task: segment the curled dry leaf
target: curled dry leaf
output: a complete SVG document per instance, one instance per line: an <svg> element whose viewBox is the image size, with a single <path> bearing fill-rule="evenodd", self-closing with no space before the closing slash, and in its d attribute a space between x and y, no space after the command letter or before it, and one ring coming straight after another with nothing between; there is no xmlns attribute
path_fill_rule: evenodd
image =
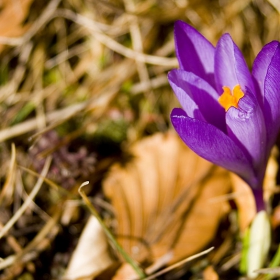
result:
<svg viewBox="0 0 280 280"><path fill-rule="evenodd" d="M254 197L251 189L248 184L243 181L243 180L236 175L232 173L231 174L231 179L233 187L233 190L235 194L235 202L237 206L238 210L239 218L238 223L239 221L239 227L242 233L243 232L244 232L248 227L252 220L256 214L256 207Z"/></svg>
<svg viewBox="0 0 280 280"><path fill-rule="evenodd" d="M274 229L280 226L280 205L276 206L273 212L271 219L272 228Z"/></svg>
<svg viewBox="0 0 280 280"><path fill-rule="evenodd" d="M278 169L278 160L277 160L279 153L277 147L275 146L272 150L268 163L264 180L264 197L266 201L268 201L274 193L278 191L278 190L276 187L276 180Z"/></svg>
<svg viewBox="0 0 280 280"><path fill-rule="evenodd" d="M119 268L114 276L113 280L124 280L122 279L129 280L135 280L139 279L137 275L133 269L130 264L126 263L122 265L120 269Z"/></svg>
<svg viewBox="0 0 280 280"><path fill-rule="evenodd" d="M1 1L2 3L2 9L0 13L0 36L7 37L17 37L23 35L26 30L27 30L26 26L22 26L22 23L27 16L29 12L30 5L32 4L33 0L15 0L13 1L7 0L3 1ZM0 52L2 51L3 47L4 46L0 44Z"/></svg>
<svg viewBox="0 0 280 280"><path fill-rule="evenodd" d="M218 274L217 274L212 266L208 266L204 269L203 274L203 279L206 280L219 280L219 278Z"/></svg>
<svg viewBox="0 0 280 280"><path fill-rule="evenodd" d="M140 262L147 261L154 262L167 253L173 251L173 259L168 263L173 263L183 258L191 255L203 249L214 237L221 218L229 208L226 201L211 203L212 198L227 194L230 190L228 172L211 164L198 156L185 146L175 133L170 132L165 134L157 134L138 142L130 149L134 158L124 166L117 164L113 166L103 185L105 194L111 201L116 211L118 225L116 233L119 241L126 251L135 259Z"/></svg>
<svg viewBox="0 0 280 280"><path fill-rule="evenodd" d="M104 232L101 226L95 217L91 216L88 221L79 240L78 244L73 254L65 274L64 277L66 279L71 279L90 280L112 264L113 262L109 254L107 240Z"/></svg>

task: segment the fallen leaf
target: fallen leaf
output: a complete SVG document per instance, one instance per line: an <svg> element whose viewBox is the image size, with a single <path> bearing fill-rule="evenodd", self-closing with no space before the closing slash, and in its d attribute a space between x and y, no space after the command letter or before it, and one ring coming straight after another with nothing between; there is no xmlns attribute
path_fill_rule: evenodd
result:
<svg viewBox="0 0 280 280"><path fill-rule="evenodd" d="M279 227L280 223L280 207L279 205L275 207L272 214L271 220L272 228L275 229L278 227Z"/></svg>
<svg viewBox="0 0 280 280"><path fill-rule="evenodd" d="M113 280L137 280L138 278L138 277L134 270L131 266L130 264L126 263L122 265L120 269L119 268L114 276Z"/></svg>
<svg viewBox="0 0 280 280"><path fill-rule="evenodd" d="M22 26L22 23L27 16L28 15L30 6L33 1L34 0L14 0L12 1L8 0L4 0L6 1L2 1L2 9L0 13L0 36L9 37L17 37L22 35L26 32L27 28L27 25ZM4 46L0 44L0 52L1 52Z"/></svg>
<svg viewBox="0 0 280 280"><path fill-rule="evenodd" d="M255 215L256 215L256 207L254 197L251 189L248 184L235 174L231 173L231 178L233 187L233 191L235 194L235 202L238 208L239 220L238 219L240 231L243 232L247 229Z"/></svg>
<svg viewBox="0 0 280 280"><path fill-rule="evenodd" d="M265 201L268 201L275 192L275 191L278 192L278 190L276 187L276 180L278 169L278 161L277 159L279 154L278 150L276 146L274 146L271 153L270 157L268 161L267 167L264 180L264 197Z"/></svg>
<svg viewBox="0 0 280 280"><path fill-rule="evenodd" d="M77 246L72 256L64 277L65 279L69 279L90 280L112 264L113 262L111 258L108 250L108 246L107 239L103 230L101 226L95 217L91 216L88 221L82 233Z"/></svg>
<svg viewBox="0 0 280 280"><path fill-rule="evenodd" d="M126 251L135 259L140 262L147 261L154 262L162 256L171 251L173 252L173 257L169 264L196 253L205 247L214 237L221 218L230 208L225 200L212 203L210 199L227 194L230 190L229 176L227 171L215 166L198 156L185 146L176 134L172 132L164 134L159 133L136 143L131 149L131 154L135 157L124 166L117 164L112 167L107 178L103 183L105 194L115 208L118 225L116 234L119 241Z"/></svg>
<svg viewBox="0 0 280 280"><path fill-rule="evenodd" d="M206 280L219 280L219 277L215 271L212 266L208 266L204 269L203 274L203 279Z"/></svg>

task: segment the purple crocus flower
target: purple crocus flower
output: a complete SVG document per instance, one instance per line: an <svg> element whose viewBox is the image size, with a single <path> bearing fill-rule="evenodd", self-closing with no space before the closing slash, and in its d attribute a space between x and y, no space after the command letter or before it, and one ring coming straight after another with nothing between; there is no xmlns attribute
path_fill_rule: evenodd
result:
<svg viewBox="0 0 280 280"><path fill-rule="evenodd" d="M264 206L262 194L262 185L267 163L271 149L276 140L280 125L280 42L274 41L263 47L254 62L251 75L241 52L232 39L229 34L225 34L219 39L216 48L204 37L191 26L178 20L175 24L175 36L176 52L180 68L172 70L168 75L169 82L183 109L175 108L171 114L171 120L175 129L185 143L195 152L202 157L235 173L248 183L252 189L255 196L258 211L263 210Z"/></svg>

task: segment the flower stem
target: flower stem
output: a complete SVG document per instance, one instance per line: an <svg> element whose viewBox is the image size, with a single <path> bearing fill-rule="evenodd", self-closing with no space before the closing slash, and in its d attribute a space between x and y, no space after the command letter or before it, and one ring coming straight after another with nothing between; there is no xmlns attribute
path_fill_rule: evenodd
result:
<svg viewBox="0 0 280 280"><path fill-rule="evenodd" d="M254 198L255 200L257 213L259 213L259 212L264 210L265 211L266 209L264 200L263 195L263 190L261 189L253 189L252 192L253 190Z"/></svg>
<svg viewBox="0 0 280 280"><path fill-rule="evenodd" d="M97 219L101 225L105 233L115 248L121 255L132 267L140 278L141 279L145 279L146 275L142 269L139 266L125 251L117 241L113 235L107 227L93 205L91 203L86 195L82 189L82 188L90 182L87 181L82 184L79 189L79 193L81 196L86 205L90 211Z"/></svg>

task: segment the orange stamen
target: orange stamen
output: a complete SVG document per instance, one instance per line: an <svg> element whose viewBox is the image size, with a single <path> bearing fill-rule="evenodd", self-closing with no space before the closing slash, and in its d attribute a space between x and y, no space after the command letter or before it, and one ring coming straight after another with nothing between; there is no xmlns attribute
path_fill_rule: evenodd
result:
<svg viewBox="0 0 280 280"><path fill-rule="evenodd" d="M221 106L222 106L227 112L230 107L234 107L238 109L238 104L239 100L244 96L243 90L242 92L240 85L236 85L233 89L232 95L230 88L226 86L223 87L224 92L222 94L219 98L218 100Z"/></svg>

